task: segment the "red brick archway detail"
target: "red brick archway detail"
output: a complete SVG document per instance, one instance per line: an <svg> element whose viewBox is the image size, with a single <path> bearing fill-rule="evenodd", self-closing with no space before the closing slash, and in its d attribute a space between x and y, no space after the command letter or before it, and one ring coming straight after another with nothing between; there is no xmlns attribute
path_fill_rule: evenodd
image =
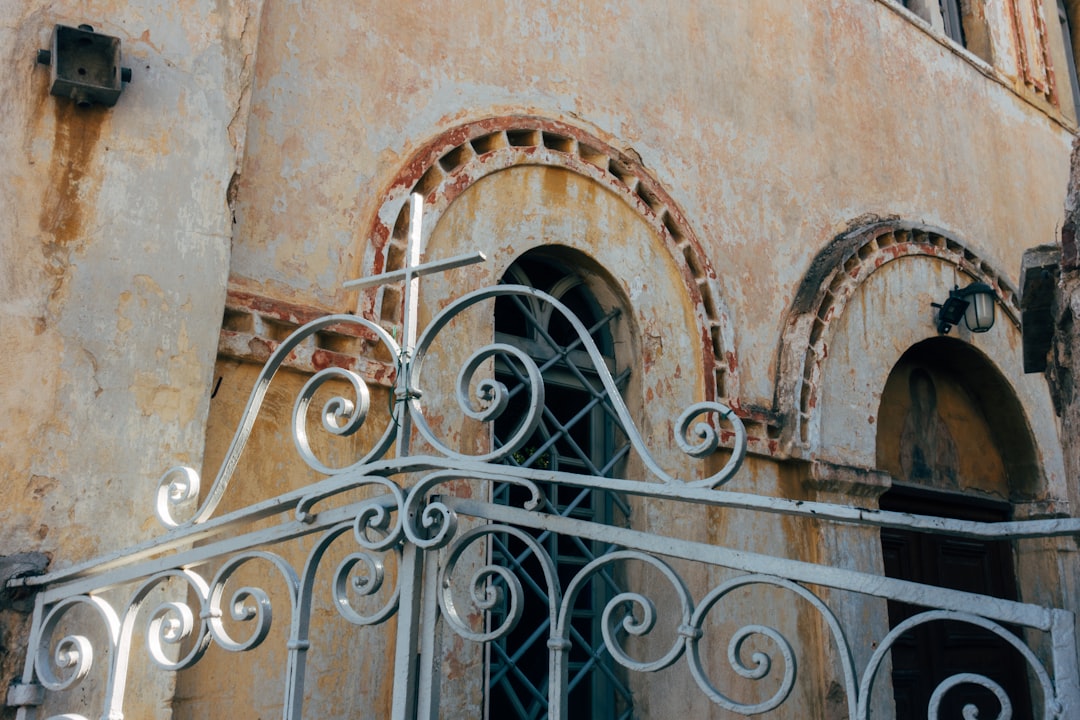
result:
<svg viewBox="0 0 1080 720"><path fill-rule="evenodd" d="M1004 317L1016 327L1020 326L1019 294L1010 281L964 243L934 228L899 222L878 222L840 235L816 256L799 288L787 317L781 342L774 408L784 420L784 438L787 451L797 454L813 445L811 425L818 402L818 391L832 322L842 314L854 293L877 269L890 262L917 256L937 258L956 267L957 272L993 287Z"/></svg>
<svg viewBox="0 0 1080 720"><path fill-rule="evenodd" d="M408 227L406 200L413 191L425 196L425 227L433 227L446 208L469 187L487 175L518 165L543 165L563 168L592 179L612 191L648 222L674 258L696 307L702 343L707 395L737 404L738 370L728 312L721 302L717 276L700 242L681 210L658 182L648 174L639 159L618 150L579 128L557 121L527 115L485 119L449 129L419 149L385 191L369 233L369 242L359 276L398 269L403 261ZM361 296L359 311L386 324L398 322L401 296L392 289L381 289Z"/></svg>

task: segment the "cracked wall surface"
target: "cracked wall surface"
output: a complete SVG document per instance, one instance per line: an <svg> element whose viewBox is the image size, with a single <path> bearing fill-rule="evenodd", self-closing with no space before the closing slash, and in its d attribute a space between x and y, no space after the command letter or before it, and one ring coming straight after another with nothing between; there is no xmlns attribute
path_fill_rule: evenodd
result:
<svg viewBox="0 0 1080 720"><path fill-rule="evenodd" d="M194 2L164 5L154 2L97 2L3 3L0 50L9 71L0 82L5 105L0 141L5 176L0 188L0 320L5 346L0 362L0 406L5 414L0 449L0 553L46 552L54 570L160 532L151 520L156 479L172 464L198 461L202 453L210 383L224 299L232 230L226 192L243 153L251 70L261 2ZM35 63L38 48L48 48L54 24L84 24L121 39L124 65L134 71L116 106L83 108L49 95L49 68ZM7 653L20 624L15 613L4 612L4 687L19 664Z"/></svg>

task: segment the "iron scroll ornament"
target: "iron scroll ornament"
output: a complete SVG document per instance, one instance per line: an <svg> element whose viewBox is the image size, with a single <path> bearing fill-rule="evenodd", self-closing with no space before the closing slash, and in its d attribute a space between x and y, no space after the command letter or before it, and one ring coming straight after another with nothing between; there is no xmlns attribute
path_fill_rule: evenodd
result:
<svg viewBox="0 0 1080 720"><path fill-rule="evenodd" d="M680 414L675 427L675 441L684 454L700 459L709 456L720 447L720 435L715 424L698 419L713 414L720 420L731 424L734 435L733 453L725 465L713 475L697 480L679 480L663 470L648 450L605 362L589 331L572 310L554 296L530 286L508 284L486 288L467 294L449 305L433 319L418 341L409 385L415 388L433 340L448 323L467 309L484 301L511 296L529 297L551 306L572 327L607 393L622 430L650 473L664 484L675 486L716 488L730 480L738 471L745 457L747 438L744 425L731 408L719 402L705 401L693 404ZM543 383L539 369L533 359L509 346L493 343L475 352L462 370L458 383L458 401L469 416L491 422L505 406L504 395L507 389L496 380L485 380L477 384L478 400L486 405L478 408L468 396L469 374L478 370L482 360L498 352L511 352L527 370L533 401L528 416L502 447L478 456L464 456L441 443L426 422L420 397L412 395L409 399L413 420L419 432L431 445L450 458L499 462L519 451L538 422L543 403Z"/></svg>
<svg viewBox="0 0 1080 720"><path fill-rule="evenodd" d="M479 303L510 295L527 296L547 304L562 315L577 335L580 349L587 354L606 390L622 431L650 474L678 495L678 488L718 488L736 475L746 454L747 437L744 425L731 408L717 401L701 401L686 408L675 421L675 441L682 452L697 459L708 457L721 446L719 423L729 423L733 439L731 456L718 472L697 480L678 479L661 468L647 448L588 329L565 304L545 292L522 285L498 285L469 293L447 306L430 323L418 340L415 349L399 346L392 336L376 323L350 315L329 315L301 326L277 347L260 372L219 472L202 502L191 511L200 494L201 479L194 467L173 466L159 478L156 506L158 520L170 530L200 524L211 518L226 493L272 381L290 353L315 334L335 325L352 325L372 334L391 356L399 380L394 407L378 440L351 464L336 468L322 462L311 448L306 415L317 391L330 380L346 381L355 397L334 396L324 403L320 416L323 430L335 436L352 436L371 419L369 385L356 371L330 366L314 374L302 388L294 404L292 435L298 453L308 467L325 476L360 475L392 476L414 464L418 457L384 458L403 427L414 427L436 454L422 457L429 467L451 467L461 462L496 464L520 450L539 422L544 400L543 379L534 360L510 346L491 342L471 355L458 375L457 400L465 415L480 422L492 423L506 407L506 387L497 380L485 378L475 383L475 397L468 390L485 361L497 353L511 353L526 371L531 399L528 415L502 447L474 454L462 453L443 442L428 423L420 387L423 368L435 338L453 319ZM186 509L190 514L186 520L175 515Z"/></svg>

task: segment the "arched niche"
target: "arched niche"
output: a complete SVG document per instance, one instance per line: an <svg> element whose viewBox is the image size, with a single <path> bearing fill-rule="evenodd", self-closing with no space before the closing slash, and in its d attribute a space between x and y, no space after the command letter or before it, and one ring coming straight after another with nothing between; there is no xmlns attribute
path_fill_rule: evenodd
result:
<svg viewBox="0 0 1080 720"><path fill-rule="evenodd" d="M619 280L628 296L647 294L660 283L681 295L677 332L694 338L695 346L684 355L704 367L703 397L727 399L738 398L738 374L729 313L723 304L719 279L696 234L677 204L632 153L624 153L584 130L558 121L528 116L510 116L480 120L447 130L420 148L387 187L368 234L369 242L355 275L359 277L402 267L408 230L407 196L415 191L424 197L424 258L437 259L444 252L486 251L493 256L485 275L494 279L521 253L541 243L566 244L597 260ZM400 321L401 296L398 288L388 287L361 294L358 311L391 326ZM634 234L619 239L619 226L603 226L614 214L633 218ZM445 233L446 217L450 217L456 236L451 240L432 239L432 235ZM553 222L557 214L565 232L551 232L541 224ZM499 200L488 188L505 186L509 192ZM600 205L588 205L587 198L604 197ZM642 351L649 352L649 341L646 330ZM529 234L542 229L548 234Z"/></svg>
<svg viewBox="0 0 1080 720"><path fill-rule="evenodd" d="M989 497L1011 502L1029 502L1041 495L1042 474L1034 440L1024 409L1009 383L978 348L949 336L923 340L906 351L893 368L880 397L876 437L877 468L908 484L927 489Z"/></svg>
<svg viewBox="0 0 1080 720"><path fill-rule="evenodd" d="M902 354L890 373L881 396L876 433L877 467L894 478L891 489L879 498L880 509L985 522L1010 521L1047 493L1036 445L1023 405L1006 378L980 349L952 337L935 337L917 343ZM1060 577L1054 543L961 538L882 527L880 534L884 572L889 577L1008 599L1053 604L1060 602ZM1005 643L990 634L959 632L947 623L929 623L908 634L908 649L892 656L894 698L898 708L923 707L935 687L959 666L973 673L999 672L1018 718L1030 717L1031 700L1022 659ZM915 607L889 602L891 628L919 611ZM975 692L964 700L979 704L981 714L992 714L998 701ZM1027 639L1042 656L1047 655L1046 637L1032 632ZM949 712L958 712L956 697Z"/></svg>
<svg viewBox="0 0 1080 720"><path fill-rule="evenodd" d="M993 413L1010 412L1024 417L1034 442L1040 489L1031 493L1031 501L1049 505L1029 508L1031 513L1049 512L1067 496L1056 420L1043 378L1023 373L1022 344L1015 291L1007 276L970 246L938 230L896 221L865 226L840 235L817 255L797 292L788 317L780 351L781 371L777 381L777 407L785 419L786 441L792 455L848 466L875 468L878 413L882 394L894 366L905 352L923 341L938 338L935 303L941 303L955 285L965 286L974 281L989 283L997 297L997 322L989 332L974 335L961 325L950 332L952 343L936 346L943 352L960 353L966 345L1005 381L1016 401L1009 409L994 407Z"/></svg>

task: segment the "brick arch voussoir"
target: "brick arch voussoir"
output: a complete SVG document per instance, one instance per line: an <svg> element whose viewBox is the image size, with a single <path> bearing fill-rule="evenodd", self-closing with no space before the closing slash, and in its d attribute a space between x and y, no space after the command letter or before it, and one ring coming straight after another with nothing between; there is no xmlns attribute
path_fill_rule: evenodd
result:
<svg viewBox="0 0 1080 720"><path fill-rule="evenodd" d="M964 242L936 228L892 221L863 226L837 236L814 259L796 294L785 323L779 351L780 362L774 401L778 415L784 419L783 444L790 453L797 455L813 448L818 389L833 323L842 315L854 294L877 270L889 263L912 257L933 257L950 264L972 281L984 282L993 288L1003 315L1018 329L1020 325L1019 295L1016 288L1006 276Z"/></svg>
<svg viewBox="0 0 1080 720"><path fill-rule="evenodd" d="M567 169L601 184L622 199L650 225L675 260L692 302L696 303L707 397L721 398L737 405L738 369L729 314L722 301L718 277L687 217L665 190L645 169L639 158L611 146L583 129L558 121L530 116L506 116L476 121L447 130L420 148L392 181L383 195L369 231L369 241L359 276L399 269L404 261L408 230L407 198L415 192L425 197L424 231L427 235L452 202L473 184L498 171L521 165L543 165ZM359 312L390 326L400 322L401 294L392 288L380 288L361 294Z"/></svg>

